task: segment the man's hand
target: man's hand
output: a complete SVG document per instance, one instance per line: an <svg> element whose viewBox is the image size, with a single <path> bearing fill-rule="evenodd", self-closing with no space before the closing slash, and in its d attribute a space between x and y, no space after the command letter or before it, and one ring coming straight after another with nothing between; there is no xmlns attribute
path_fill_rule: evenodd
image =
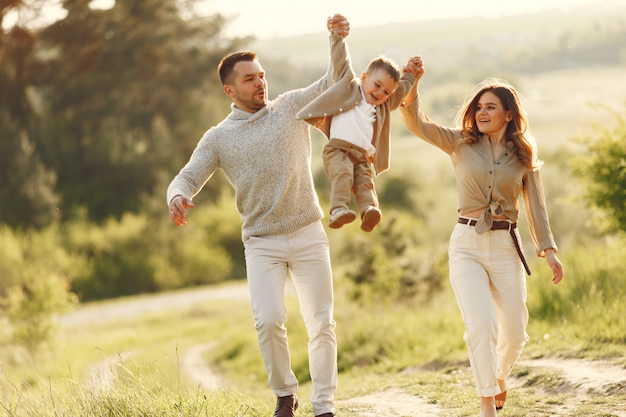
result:
<svg viewBox="0 0 626 417"><path fill-rule="evenodd" d="M178 226L182 226L187 223L186 214L186 209L195 207L192 201L180 195L178 195L172 199L169 205L169 211L171 220Z"/></svg>
<svg viewBox="0 0 626 417"><path fill-rule="evenodd" d="M333 16L327 18L327 27L330 33L338 34L344 37L344 38L348 36L350 29L350 25L346 17L340 14L336 14Z"/></svg>

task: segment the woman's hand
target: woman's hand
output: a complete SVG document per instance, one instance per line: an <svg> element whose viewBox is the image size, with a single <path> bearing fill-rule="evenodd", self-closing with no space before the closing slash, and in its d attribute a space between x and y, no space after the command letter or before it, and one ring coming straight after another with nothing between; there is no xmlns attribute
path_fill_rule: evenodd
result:
<svg viewBox="0 0 626 417"><path fill-rule="evenodd" d="M552 271L553 275L552 281L555 285L559 283L562 279L564 275L563 267L554 250L555 249L547 249L545 252L547 262Z"/></svg>

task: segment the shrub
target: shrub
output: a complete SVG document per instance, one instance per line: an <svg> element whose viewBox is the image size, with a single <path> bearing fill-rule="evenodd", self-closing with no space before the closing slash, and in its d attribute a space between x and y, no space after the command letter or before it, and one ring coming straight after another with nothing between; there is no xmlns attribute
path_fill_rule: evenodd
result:
<svg viewBox="0 0 626 417"><path fill-rule="evenodd" d="M585 195L586 201L593 207L599 209L602 216L602 222L606 229L617 228L622 231L626 232L626 184L626 118L617 111L608 110L613 114L616 120L616 125L612 130L599 126L596 130L599 136L595 138L591 137L584 137L579 139L586 147L588 151L573 160L574 173L584 181L587 187Z"/></svg>
<svg viewBox="0 0 626 417"><path fill-rule="evenodd" d="M58 230L56 226L51 226L39 232L29 231L14 231L4 225L0 230L0 270L3 278L0 282L0 307L3 311L10 329L8 333L12 341L33 351L47 341L54 333L54 316L70 307L75 301L75 297L69 290L68 284L74 271L81 271L81 261L65 251L58 241Z"/></svg>

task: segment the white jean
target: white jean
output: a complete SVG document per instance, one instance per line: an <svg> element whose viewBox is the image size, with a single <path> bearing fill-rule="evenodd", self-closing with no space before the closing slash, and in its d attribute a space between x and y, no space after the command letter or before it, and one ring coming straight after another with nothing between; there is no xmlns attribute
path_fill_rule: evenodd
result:
<svg viewBox="0 0 626 417"><path fill-rule="evenodd" d="M507 230L492 230L479 235L472 226L457 223L451 235L449 253L450 280L466 329L464 337L468 350L470 363L478 395L482 397L491 397L501 392L496 379L505 379L510 373L528 339L526 331L528 320L526 280L525 273L510 234Z"/></svg>
<svg viewBox="0 0 626 417"><path fill-rule="evenodd" d="M273 392L280 397L295 394L298 387L298 381L291 368L291 361L285 324L287 317L284 297L286 280L290 274L297 293L301 311L308 335L309 366L313 389L311 403L315 415L335 412L333 398L337 385L337 345L335 333L336 324L333 318L333 285L328 240L321 222L317 221L290 234L251 237L244 242L247 273L251 303L260 350L268 376L268 383Z"/></svg>

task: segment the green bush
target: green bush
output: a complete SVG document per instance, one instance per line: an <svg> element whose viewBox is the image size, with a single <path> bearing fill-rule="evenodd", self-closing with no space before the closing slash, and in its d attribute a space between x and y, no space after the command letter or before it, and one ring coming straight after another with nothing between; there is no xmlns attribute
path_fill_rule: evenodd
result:
<svg viewBox="0 0 626 417"><path fill-rule="evenodd" d="M89 300L101 298L111 298L117 296L156 291L157 287L154 281L154 268L151 264L148 254L152 245L152 237L149 233L150 227L148 220L145 216L126 214L119 220L110 219L101 226L96 224L78 220L70 223L66 226L65 243L71 251L78 254L86 260L88 267L81 274L77 275L72 283L73 290L84 300Z"/></svg>
<svg viewBox="0 0 626 417"><path fill-rule="evenodd" d="M241 222L234 207L225 207L233 202L228 198L222 198L215 204L199 204L197 208L189 210L189 223L181 229L170 222L165 205L155 209L154 213L126 214L118 220L112 218L100 225L83 220L75 220L67 224L63 244L72 252L84 259L87 266L72 282L72 288L84 301L99 299L215 283L230 279L242 277L245 270L241 240Z"/></svg>
<svg viewBox="0 0 626 417"><path fill-rule="evenodd" d="M443 283L447 278L447 244L441 243L429 242L423 221L416 219L409 214L388 209L383 221L376 229L375 236L363 233L360 229L356 231L357 235L343 240L336 239L332 243L335 255L333 268L337 271L336 275L345 276L351 288L348 292L353 300L366 304L373 302L390 304L402 300L426 299L441 289Z"/></svg>
<svg viewBox="0 0 626 417"><path fill-rule="evenodd" d="M626 232L626 172L626 119L618 110L606 109L615 117L616 125L613 129L597 125L597 137L583 137L578 140L586 147L586 151L573 160L574 173L583 180L586 186L585 199L591 206L599 210L598 220L605 230L617 229Z"/></svg>
<svg viewBox="0 0 626 417"><path fill-rule="evenodd" d="M51 226L39 232L29 231L14 231L6 226L0 226L0 272L2 276L0 283L0 307L9 327L8 336L11 342L24 346L33 351L49 340L54 332L54 316L68 309L75 301L75 297L69 290L69 282L76 271L80 271L82 267L81 261L67 252L59 243L57 226Z"/></svg>

